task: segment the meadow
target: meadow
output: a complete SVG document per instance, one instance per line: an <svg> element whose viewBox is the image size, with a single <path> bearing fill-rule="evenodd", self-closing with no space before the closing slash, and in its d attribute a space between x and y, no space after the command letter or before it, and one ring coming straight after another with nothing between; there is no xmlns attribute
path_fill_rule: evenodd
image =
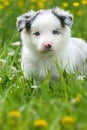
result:
<svg viewBox="0 0 87 130"><path fill-rule="evenodd" d="M16 18L20 15L32 9L36 10L41 9L45 9L54 7L58 6L62 8L71 12L74 16L74 22L72 28L72 36L80 37L87 41L87 0L0 0L0 130L56 130L87 130L87 76L77 79L77 72L68 75L60 71L60 77L59 81L53 84L53 89L50 89L49 84L49 77L47 78L41 83L34 85L33 81L25 79L22 72L20 63L21 59L21 42L20 35L16 27Z"/></svg>

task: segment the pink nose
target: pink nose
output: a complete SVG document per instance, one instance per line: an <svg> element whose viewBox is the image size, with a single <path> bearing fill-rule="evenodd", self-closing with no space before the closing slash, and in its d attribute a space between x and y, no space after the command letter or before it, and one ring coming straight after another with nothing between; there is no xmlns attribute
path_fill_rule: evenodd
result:
<svg viewBox="0 0 87 130"><path fill-rule="evenodd" d="M50 42L44 42L44 44L43 44L45 48L46 49L50 49L52 47L52 43Z"/></svg>

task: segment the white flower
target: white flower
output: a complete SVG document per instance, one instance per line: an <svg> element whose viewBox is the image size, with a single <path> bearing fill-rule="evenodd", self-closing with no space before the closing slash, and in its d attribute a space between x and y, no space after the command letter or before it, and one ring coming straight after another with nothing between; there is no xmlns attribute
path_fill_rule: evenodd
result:
<svg viewBox="0 0 87 130"><path fill-rule="evenodd" d="M1 76L0 78L0 82L2 80Z"/></svg>
<svg viewBox="0 0 87 130"><path fill-rule="evenodd" d="M30 87L33 89L37 89L39 87L34 85Z"/></svg>
<svg viewBox="0 0 87 130"><path fill-rule="evenodd" d="M8 52L9 57L10 56L14 56L14 51L12 50Z"/></svg>
<svg viewBox="0 0 87 130"><path fill-rule="evenodd" d="M6 63L6 60L4 59L0 59L0 63Z"/></svg>
<svg viewBox="0 0 87 130"><path fill-rule="evenodd" d="M15 41L17 42L13 42L12 45L13 46L19 46L21 44L20 41Z"/></svg>
<svg viewBox="0 0 87 130"><path fill-rule="evenodd" d="M79 103L80 102L82 98L81 95L78 94L75 98L70 101L74 104L77 103Z"/></svg>

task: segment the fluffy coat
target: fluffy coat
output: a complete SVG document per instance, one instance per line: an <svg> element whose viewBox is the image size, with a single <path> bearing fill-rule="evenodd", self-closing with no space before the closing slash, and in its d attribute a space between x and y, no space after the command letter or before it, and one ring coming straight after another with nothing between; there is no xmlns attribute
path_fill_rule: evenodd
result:
<svg viewBox="0 0 87 130"><path fill-rule="evenodd" d="M51 77L54 77L59 75L56 65L56 62L60 68L68 73L72 72L73 73L76 69L82 71L85 69L86 69L86 64L82 69L83 64L84 64L87 57L87 45L85 41L79 38L75 38L71 37L71 28L73 21L73 15L71 14L70 13L58 8L55 8L51 9L36 11L30 11L17 18L17 24L18 30L21 34L22 44L22 60L21 58L22 69L24 73L24 76L27 78L32 75L35 77L39 78L37 79L44 78L48 75L48 72L50 72Z"/></svg>

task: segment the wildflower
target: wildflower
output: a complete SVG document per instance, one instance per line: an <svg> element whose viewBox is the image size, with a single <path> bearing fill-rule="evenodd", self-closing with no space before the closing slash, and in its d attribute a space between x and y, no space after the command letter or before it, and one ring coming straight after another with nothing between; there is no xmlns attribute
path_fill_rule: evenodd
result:
<svg viewBox="0 0 87 130"><path fill-rule="evenodd" d="M8 53L9 56L14 56L14 51L12 50L11 49Z"/></svg>
<svg viewBox="0 0 87 130"><path fill-rule="evenodd" d="M12 45L13 46L19 46L21 44L20 41L15 41L17 42L13 42Z"/></svg>
<svg viewBox="0 0 87 130"><path fill-rule="evenodd" d="M1 3L0 5L0 10L4 9L3 8L3 5Z"/></svg>
<svg viewBox="0 0 87 130"><path fill-rule="evenodd" d="M39 119L34 121L34 126L37 127L47 127L47 123L46 120L42 119Z"/></svg>
<svg viewBox="0 0 87 130"><path fill-rule="evenodd" d="M63 4L63 8L64 6L65 8L69 6L70 5L66 2L64 2Z"/></svg>
<svg viewBox="0 0 87 130"><path fill-rule="evenodd" d="M75 99L76 99L77 102L80 102L81 100L81 95L77 95Z"/></svg>
<svg viewBox="0 0 87 130"><path fill-rule="evenodd" d="M16 110L9 112L9 117L14 117L19 118L21 115L22 114L18 111L14 111Z"/></svg>
<svg viewBox="0 0 87 130"><path fill-rule="evenodd" d="M0 59L0 63L6 63L6 60L2 59Z"/></svg>
<svg viewBox="0 0 87 130"><path fill-rule="evenodd" d="M1 2L5 2L7 0L0 0Z"/></svg>
<svg viewBox="0 0 87 130"><path fill-rule="evenodd" d="M0 60L0 66L3 67L5 65L6 61L7 60L1 59Z"/></svg>
<svg viewBox="0 0 87 130"><path fill-rule="evenodd" d="M39 87L37 86L31 86L32 89L37 89Z"/></svg>
<svg viewBox="0 0 87 130"><path fill-rule="evenodd" d="M10 2L9 4L9 1L5 1L4 0L3 5L8 6L9 6Z"/></svg>
<svg viewBox="0 0 87 130"><path fill-rule="evenodd" d="M79 10L78 12L77 10L77 15L80 16L84 13L83 12ZM82 78L78 77L82 80L84 80L84 77L80 77Z"/></svg>
<svg viewBox="0 0 87 130"><path fill-rule="evenodd" d="M87 0L82 0L81 4L82 3L84 5L86 5L87 4Z"/></svg>
<svg viewBox="0 0 87 130"><path fill-rule="evenodd" d="M70 116L66 116L61 119L61 124L65 126L70 126L74 124L74 118Z"/></svg>
<svg viewBox="0 0 87 130"><path fill-rule="evenodd" d="M1 76L0 78L0 82L2 80Z"/></svg>
<svg viewBox="0 0 87 130"><path fill-rule="evenodd" d="M38 6L40 9L44 8L44 2L38 2Z"/></svg>
<svg viewBox="0 0 87 130"><path fill-rule="evenodd" d="M79 2L73 2L73 6L76 7L78 7L80 5Z"/></svg>
<svg viewBox="0 0 87 130"><path fill-rule="evenodd" d="M81 101L81 95L77 95L71 102L73 103L77 103Z"/></svg>
<svg viewBox="0 0 87 130"><path fill-rule="evenodd" d="M22 0L20 0L18 4L20 6L18 7L23 7L24 3L24 1Z"/></svg>

